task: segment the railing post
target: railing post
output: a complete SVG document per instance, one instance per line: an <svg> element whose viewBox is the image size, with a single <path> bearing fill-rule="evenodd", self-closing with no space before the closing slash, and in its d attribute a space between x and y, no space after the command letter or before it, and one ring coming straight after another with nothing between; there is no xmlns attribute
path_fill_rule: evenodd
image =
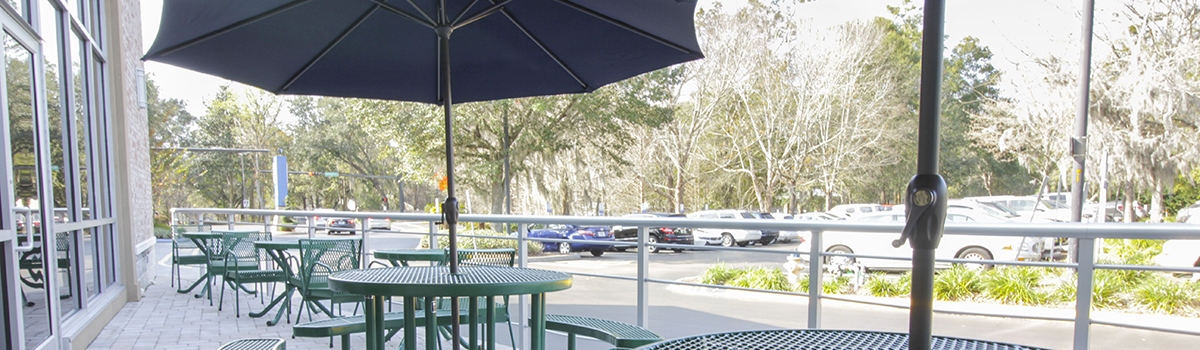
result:
<svg viewBox="0 0 1200 350"><path fill-rule="evenodd" d="M822 246L822 231L811 231L810 240L810 248L808 276L808 296L809 294L807 324L809 329L819 329L821 326L821 297L823 269Z"/></svg>
<svg viewBox="0 0 1200 350"><path fill-rule="evenodd" d="M270 233L272 237L274 237L274 233L271 227L273 220L269 220L275 216L273 215L262 215L264 222L263 227L264 225L264 232Z"/></svg>
<svg viewBox="0 0 1200 350"><path fill-rule="evenodd" d="M525 294L521 294L518 299L518 306L516 310L518 323L520 331L516 333L518 349L525 349L530 348L527 343L526 330L529 326L526 311L530 305L529 296ZM527 258L528 254L526 242L529 224L525 223L518 224L517 236L518 248L517 247L518 259L518 266L522 268L526 268L528 263Z"/></svg>
<svg viewBox="0 0 1200 350"><path fill-rule="evenodd" d="M235 217L236 218L235 214L231 214L227 215L227 229L232 230L234 230L234 222L236 221Z"/></svg>
<svg viewBox="0 0 1200 350"><path fill-rule="evenodd" d="M1078 238L1078 250L1075 254L1078 258L1076 299L1076 315L1074 323L1074 333L1073 350L1085 350L1089 348L1089 334L1091 321L1090 314L1094 276L1095 246L1095 238Z"/></svg>
<svg viewBox="0 0 1200 350"><path fill-rule="evenodd" d="M648 277L649 251L647 244L647 227L639 225L637 233L638 244L637 295L637 301L638 305L637 314L637 325L641 327L648 328L649 316L648 285L646 281Z"/></svg>
<svg viewBox="0 0 1200 350"><path fill-rule="evenodd" d="M438 249L438 243L436 239L436 233L438 228L435 221L429 221L429 249Z"/></svg>

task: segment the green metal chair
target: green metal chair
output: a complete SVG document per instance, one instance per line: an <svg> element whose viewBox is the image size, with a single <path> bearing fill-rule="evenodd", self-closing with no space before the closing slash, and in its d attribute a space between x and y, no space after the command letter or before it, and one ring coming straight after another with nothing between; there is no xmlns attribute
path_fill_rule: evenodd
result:
<svg viewBox="0 0 1200 350"><path fill-rule="evenodd" d="M60 232L55 235L56 253L50 257L43 257L43 246L40 241L40 233L35 232L34 241L34 247L30 250L22 252L18 260L18 269L25 270L28 277L20 274L19 278L22 283L32 288L41 289L45 288L45 280L49 274L44 269L44 260L51 260L55 262L59 270L64 270L69 276L71 272L72 243L67 232ZM73 279L67 278L67 284L68 295L60 295L60 299L67 299L71 297L71 292L74 288L72 283ZM26 301L26 305L32 306L31 302Z"/></svg>
<svg viewBox="0 0 1200 350"><path fill-rule="evenodd" d="M345 303L360 303L364 301L364 297L358 294L335 292L330 289L328 283L328 276L337 272L361 268L361 253L362 241L358 239L299 239L300 251L298 261L292 260L295 266L299 267L292 283L296 286L303 300L303 305L297 317L298 324L305 308L309 310L310 322L312 318L312 314L318 310L330 317L334 317L332 309L335 305ZM329 309L319 302L326 299L330 304Z"/></svg>
<svg viewBox="0 0 1200 350"><path fill-rule="evenodd" d="M515 263L516 250L509 248L499 249L458 249L458 260L460 266L494 266L513 267ZM505 322L508 326L511 344L514 349L516 348L513 327L507 312L509 303L509 296L504 296L502 301L496 308L496 312L503 315L497 315L497 322ZM439 301L439 309L446 311L451 310L451 303L444 299ZM449 326L441 326L441 333L449 340L450 334ZM460 297L460 309L467 310L468 299ZM465 346L470 347L465 339L458 340ZM486 298L480 298L479 305L484 305ZM483 342L490 343L490 339Z"/></svg>
<svg viewBox="0 0 1200 350"><path fill-rule="evenodd" d="M194 224L171 225L172 256L171 277L172 288L177 284L182 288L180 266L193 265L208 265L208 260L207 256L203 254L192 240L183 237L181 234L187 232L202 232L206 225Z"/></svg>
<svg viewBox="0 0 1200 350"><path fill-rule="evenodd" d="M222 234L224 250L222 273L223 280L220 303L223 307L223 297L226 283L234 288L235 302L235 316L240 318L240 294L236 289L249 290L245 284L278 283L276 282L287 283L287 276L283 269L264 269L264 260L268 259L254 245L255 241L271 240L271 232L231 232ZM255 288L253 295L257 293L262 288Z"/></svg>

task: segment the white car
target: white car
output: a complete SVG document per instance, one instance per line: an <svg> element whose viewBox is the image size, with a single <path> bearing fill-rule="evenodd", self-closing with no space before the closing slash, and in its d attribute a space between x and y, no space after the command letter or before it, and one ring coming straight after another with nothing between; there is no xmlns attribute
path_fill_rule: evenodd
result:
<svg viewBox="0 0 1200 350"><path fill-rule="evenodd" d="M391 220L387 218L367 218L368 228L373 229L391 229Z"/></svg>
<svg viewBox="0 0 1200 350"><path fill-rule="evenodd" d="M317 230L326 229L330 218L330 214L321 214L317 215L314 215L312 221L312 227ZM323 208L311 210L311 211L324 213L326 212L331 213L336 211L332 209Z"/></svg>
<svg viewBox="0 0 1200 350"><path fill-rule="evenodd" d="M776 242L787 243L799 238L799 239L804 240L800 236L800 231L780 231ZM766 217L778 220L792 220L793 216L789 214L783 213L761 213Z"/></svg>
<svg viewBox="0 0 1200 350"><path fill-rule="evenodd" d="M835 216L842 217L851 217L889 211L891 209L880 204L844 204L835 206L826 212Z"/></svg>
<svg viewBox="0 0 1200 350"><path fill-rule="evenodd" d="M825 212L811 212L807 213L804 213L793 215L793 219L797 220L810 221L839 220L843 220L846 218L836 216L832 214Z"/></svg>
<svg viewBox="0 0 1200 350"><path fill-rule="evenodd" d="M1172 239L1164 242L1162 246L1162 250L1160 254L1154 257L1154 261L1159 265L1174 267L1200 267L1200 240L1180 239Z"/></svg>
<svg viewBox="0 0 1200 350"><path fill-rule="evenodd" d="M692 231L697 245L700 241L706 244L719 244L726 247L730 247L735 244L744 247L762 238L762 232L759 230L755 230L720 228L699 228ZM707 210L695 212L687 215L688 218L707 219L756 220L755 216L751 213L747 211L726 209L727 210Z"/></svg>
<svg viewBox="0 0 1200 350"><path fill-rule="evenodd" d="M1041 258L1043 239L1039 237L1028 237L944 235L936 252L936 259L965 259L1011 261L1035 261ZM912 257L912 250L908 244L898 247L892 247L892 242L900 237L900 232L831 232L824 233L822 240L822 250L826 252L837 252L881 256ZM945 222L975 222L1000 224L1007 223L1004 219L983 213L959 208L949 208ZM857 262L870 269L883 270L891 269L900 270L912 269L912 261L904 260L874 259L861 259L847 258L852 262ZM905 212L894 210L883 214L860 216L858 221L896 222L901 224L905 219ZM940 268L950 267L945 262L936 264ZM827 257L827 262L837 262ZM989 267L983 264L978 267Z"/></svg>

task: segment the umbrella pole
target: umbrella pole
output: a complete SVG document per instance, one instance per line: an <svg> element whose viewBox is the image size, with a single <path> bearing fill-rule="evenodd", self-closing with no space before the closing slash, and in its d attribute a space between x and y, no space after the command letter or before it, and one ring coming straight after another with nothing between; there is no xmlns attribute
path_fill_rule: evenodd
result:
<svg viewBox="0 0 1200 350"><path fill-rule="evenodd" d="M458 256L457 239L458 205L455 195L455 185L452 134L453 108L451 94L449 39L453 29L447 25L435 28L438 38L442 104L444 111L444 121L446 153L447 189L447 198L442 207L446 223L449 229L449 252L450 274L458 274ZM460 332L459 325L459 297L451 297L451 323L452 349L459 349Z"/></svg>
<svg viewBox="0 0 1200 350"><path fill-rule="evenodd" d="M934 263L935 251L942 235L948 198L944 180L938 173L940 98L941 94L944 24L944 0L925 0L924 12L919 120L917 176L910 182L906 200L908 210L907 225L913 250L913 273L911 289L909 350L927 350L931 349Z"/></svg>

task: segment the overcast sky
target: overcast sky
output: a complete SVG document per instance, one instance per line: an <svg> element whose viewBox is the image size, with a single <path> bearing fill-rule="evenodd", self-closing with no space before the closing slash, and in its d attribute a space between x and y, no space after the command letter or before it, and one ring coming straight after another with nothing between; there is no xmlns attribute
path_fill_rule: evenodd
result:
<svg viewBox="0 0 1200 350"><path fill-rule="evenodd" d="M1017 67L1030 61L1031 57L1055 55L1073 60L1078 60L1082 1L1044 0L948 0L946 6L946 46L950 48L965 36L975 36L994 53L993 64L1006 73L1015 72ZM145 62L146 69L160 88L160 97L181 99L186 102L188 111L195 115L202 115L205 109L204 103L212 99L221 84L239 85L226 80L155 62ZM869 20L875 17L891 17L885 6L900 4L900 0L819 0L797 5L797 15L818 27L831 26L853 20ZM141 1L145 49L152 43L159 25L162 1ZM1114 7L1115 0L1097 0L1097 33L1108 32L1107 22L1113 15L1107 10ZM1019 74L1006 74L1006 85L1019 83ZM733 8L745 3L741 0L725 0L725 8ZM711 7L715 0L700 0L699 7Z"/></svg>

